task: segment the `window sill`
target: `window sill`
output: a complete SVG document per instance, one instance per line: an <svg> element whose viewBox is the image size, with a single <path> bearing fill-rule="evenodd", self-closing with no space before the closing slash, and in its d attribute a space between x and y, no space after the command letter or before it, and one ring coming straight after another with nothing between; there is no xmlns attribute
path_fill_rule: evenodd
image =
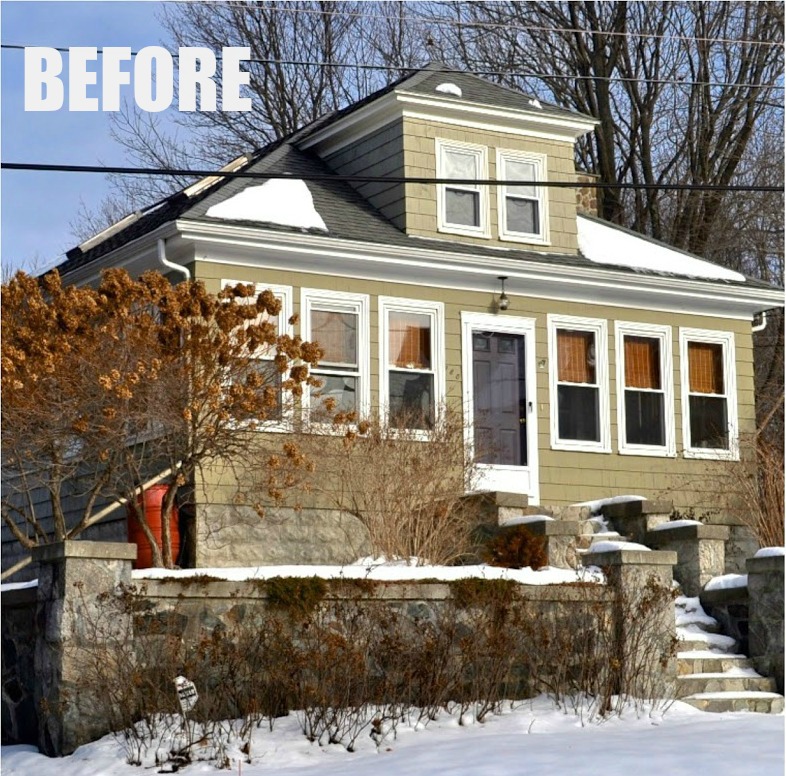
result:
<svg viewBox="0 0 786 776"><path fill-rule="evenodd" d="M491 239L491 234L489 229L485 228L480 228L474 229L470 227L462 227L458 225L438 224L438 232L446 234L452 234L467 237L472 237L489 240Z"/></svg>
<svg viewBox="0 0 786 776"><path fill-rule="evenodd" d="M722 461L740 461L739 453L734 449L683 449L683 457L687 459L709 460Z"/></svg>
<svg viewBox="0 0 786 776"><path fill-rule="evenodd" d="M665 448L651 447L629 447L619 448L618 453L621 455L649 457L672 458L677 458L676 450L670 450Z"/></svg>
<svg viewBox="0 0 786 776"><path fill-rule="evenodd" d="M500 232L499 236L499 240L505 242L512 242L524 244L529 244L543 246L550 246L551 242L548 236L533 235L505 232Z"/></svg>
<svg viewBox="0 0 786 776"><path fill-rule="evenodd" d="M551 443L551 449L556 451L577 452L584 452L608 454L612 452L610 446L599 443L575 442L564 440L558 440Z"/></svg>

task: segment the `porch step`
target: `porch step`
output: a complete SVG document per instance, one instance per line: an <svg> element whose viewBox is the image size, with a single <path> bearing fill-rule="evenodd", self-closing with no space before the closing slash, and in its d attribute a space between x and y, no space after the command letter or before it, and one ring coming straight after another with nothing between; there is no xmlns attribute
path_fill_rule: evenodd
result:
<svg viewBox="0 0 786 776"><path fill-rule="evenodd" d="M680 597L675 602L676 629L679 646L677 657L677 697L698 709L709 712L744 711L763 713L781 713L784 708L784 697L776 692L776 683L773 678L762 676L756 672L750 659L736 652L737 640L719 633L719 624L703 610L698 598Z"/></svg>
<svg viewBox="0 0 786 776"><path fill-rule="evenodd" d="M510 493L498 491L480 491L462 496L462 502L477 509L482 521L494 525L500 525L513 518L528 514L528 498L526 494Z"/></svg>
<svg viewBox="0 0 786 776"><path fill-rule="evenodd" d="M784 708L784 697L776 693L752 691L748 692L723 692L699 693L681 698L682 701L704 711L717 713L747 711L751 712L775 714L783 712Z"/></svg>

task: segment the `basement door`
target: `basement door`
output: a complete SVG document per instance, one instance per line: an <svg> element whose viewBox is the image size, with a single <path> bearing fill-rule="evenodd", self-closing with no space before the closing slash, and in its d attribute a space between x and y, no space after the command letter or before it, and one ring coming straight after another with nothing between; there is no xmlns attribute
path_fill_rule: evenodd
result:
<svg viewBox="0 0 786 776"><path fill-rule="evenodd" d="M535 396L534 320L476 313L463 313L462 318L462 331L466 442L475 461L473 490L493 490L527 494L533 504L539 501L537 466L537 418Z"/></svg>

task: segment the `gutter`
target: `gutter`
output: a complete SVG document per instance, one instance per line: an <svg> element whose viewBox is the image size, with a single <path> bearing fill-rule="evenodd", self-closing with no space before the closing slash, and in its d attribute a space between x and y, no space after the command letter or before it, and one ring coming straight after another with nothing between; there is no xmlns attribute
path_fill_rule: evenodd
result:
<svg viewBox="0 0 786 776"><path fill-rule="evenodd" d="M174 271L182 273L184 276L183 280L187 282L191 280L191 273L187 268L183 266L170 261L166 257L166 249L165 251L166 239L160 238L157 242L157 254L159 262L164 267Z"/></svg>

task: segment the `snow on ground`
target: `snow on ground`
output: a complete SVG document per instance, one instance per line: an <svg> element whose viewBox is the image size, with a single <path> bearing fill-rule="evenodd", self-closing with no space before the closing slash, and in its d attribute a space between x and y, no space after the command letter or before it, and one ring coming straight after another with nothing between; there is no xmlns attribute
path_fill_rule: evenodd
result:
<svg viewBox="0 0 786 776"><path fill-rule="evenodd" d="M481 724L459 725L457 719L444 714L421 731L400 725L396 739L383 742L378 752L365 730L360 736L357 753L348 753L343 747L311 745L301 733L295 714L276 720L272 734L265 726L254 732L250 763L234 747L229 750L231 765L224 773L251 776L282 774L296 776L433 776L446 772L456 776L516 776L520 774L587 776L630 776L694 776L700 773L724 776L754 773L758 776L782 776L784 769L784 716L747 713L710 714L676 701L664 714L637 715L631 707L621 717L584 725L576 715L559 710L547 699L538 697ZM142 768L126 765L120 743L110 736L80 748L68 758L48 759L31 747L2 747L2 776L133 776L158 772L158 768ZM222 773L212 763L195 763L178 771L186 776Z"/></svg>
<svg viewBox="0 0 786 776"><path fill-rule="evenodd" d="M579 249L586 258L595 263L620 266L643 270L707 279L745 281L744 275L701 259L671 247L648 240L639 235L602 222L598 220L579 216L577 220Z"/></svg>
<svg viewBox="0 0 786 776"><path fill-rule="evenodd" d="M342 566L301 565L267 566L240 568L208 568L173 570L155 568L133 571L133 579L177 579L195 576L205 576L234 581L269 579L273 577L310 577L315 576L326 579L366 579L380 581L399 581L430 580L447 581L469 578L503 579L531 585L546 585L585 581L603 582L603 575L596 567L589 567L577 570L569 570L552 567L513 569L486 565L448 566L414 565L417 559L394 561L365 558L353 564Z"/></svg>
<svg viewBox="0 0 786 776"><path fill-rule="evenodd" d="M206 213L207 216L228 220L239 220L269 223L306 229L313 228L328 232L327 226L315 208L312 196L305 182L300 179L271 179L260 185L247 187L235 195L209 208Z"/></svg>

